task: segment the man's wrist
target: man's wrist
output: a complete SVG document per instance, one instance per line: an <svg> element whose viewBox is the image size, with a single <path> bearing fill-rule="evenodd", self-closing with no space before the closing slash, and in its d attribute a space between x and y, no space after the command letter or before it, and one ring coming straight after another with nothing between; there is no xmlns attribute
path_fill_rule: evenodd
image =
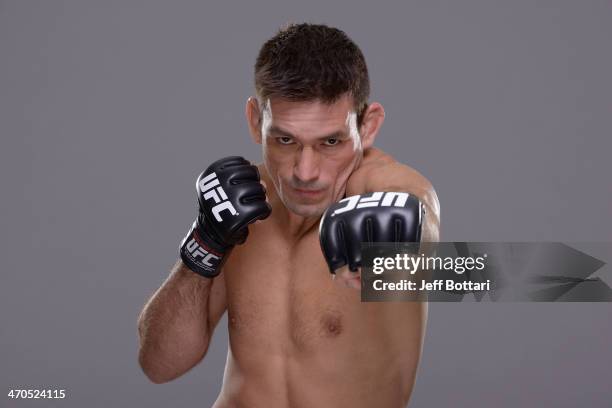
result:
<svg viewBox="0 0 612 408"><path fill-rule="evenodd" d="M203 230L198 220L196 220L187 234L181 243L179 252L183 263L192 271L200 275L211 279L220 273L222 264L227 254L232 246L224 246L217 243Z"/></svg>

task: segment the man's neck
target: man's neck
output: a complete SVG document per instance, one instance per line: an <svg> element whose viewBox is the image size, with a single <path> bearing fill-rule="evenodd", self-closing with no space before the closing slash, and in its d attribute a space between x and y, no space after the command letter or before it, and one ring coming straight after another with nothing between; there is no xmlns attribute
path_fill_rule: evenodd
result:
<svg viewBox="0 0 612 408"><path fill-rule="evenodd" d="M276 197L277 203L271 203L273 207L273 213L276 211L275 221L277 222L279 227L288 238L292 240L298 240L313 231L317 231L321 215L321 214L309 217L302 216L294 213L283 204L277 196Z"/></svg>

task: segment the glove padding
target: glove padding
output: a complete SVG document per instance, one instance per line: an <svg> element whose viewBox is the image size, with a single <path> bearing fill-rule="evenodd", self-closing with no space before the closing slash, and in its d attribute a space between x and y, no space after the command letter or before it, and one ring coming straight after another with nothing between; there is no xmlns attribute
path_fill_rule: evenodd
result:
<svg viewBox="0 0 612 408"><path fill-rule="evenodd" d="M396 242L420 242L425 207L416 196L401 192L375 192L370 194L350 196L332 205L326 210L321 219L319 229L319 238L323 253L332 274L339 268L348 264L350 270L356 272L362 265L361 243Z"/></svg>
<svg viewBox="0 0 612 408"><path fill-rule="evenodd" d="M248 235L248 224L267 218L272 211L266 200L265 190L261 184L259 173L256 167L242 157L232 156L214 162L198 178L196 184L199 207L199 214L190 231L182 242L180 249L181 260L192 270L205 277L213 277L219 274L223 263L233 246L244 243Z"/></svg>

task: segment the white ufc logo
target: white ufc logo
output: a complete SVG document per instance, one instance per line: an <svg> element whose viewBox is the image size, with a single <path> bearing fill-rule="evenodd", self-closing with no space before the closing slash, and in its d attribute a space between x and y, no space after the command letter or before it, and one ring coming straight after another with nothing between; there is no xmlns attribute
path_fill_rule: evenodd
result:
<svg viewBox="0 0 612 408"><path fill-rule="evenodd" d="M231 202L229 200L223 188L219 186L219 181L215 173L213 172L202 179L199 184L200 189L204 194L203 196L206 201L212 198L217 205L212 208L212 212L215 218L218 222L222 222L223 220L219 213L225 210L229 211L233 216L238 214Z"/></svg>
<svg viewBox="0 0 612 408"><path fill-rule="evenodd" d="M187 243L186 247L188 251L191 255L194 260L198 257L202 257L201 263L209 267L214 267L214 265L209 261L214 260L219 260L219 257L209 252L200 246L196 240L192 237L188 243Z"/></svg>
<svg viewBox="0 0 612 408"><path fill-rule="evenodd" d="M368 196L363 196L359 195L353 196L340 200L339 203L347 203L344 207L336 209L331 216L334 216L357 208L376 207L404 207L409 197L409 193L397 192L375 192Z"/></svg>

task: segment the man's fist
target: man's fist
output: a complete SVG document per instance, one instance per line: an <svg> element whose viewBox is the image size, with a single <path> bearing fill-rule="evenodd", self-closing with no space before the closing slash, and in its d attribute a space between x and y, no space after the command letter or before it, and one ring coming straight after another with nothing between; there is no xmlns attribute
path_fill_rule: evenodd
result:
<svg viewBox="0 0 612 408"><path fill-rule="evenodd" d="M370 194L347 197L332 205L326 210L321 219L319 230L320 244L331 273L333 274L339 268L347 264L351 271L356 272L362 265L361 242L371 243L384 242L419 242L424 216L424 207L416 196L401 192L375 192Z"/></svg>
<svg viewBox="0 0 612 408"><path fill-rule="evenodd" d="M234 245L244 243L248 235L248 225L258 220L265 219L270 215L271 209L266 200L265 190L261 184L258 169L242 157L232 156L214 162L198 177L196 185L199 207L199 214L190 231L181 243L180 254L183 261L191 270L205 277L214 277L219 273L223 262Z"/></svg>

